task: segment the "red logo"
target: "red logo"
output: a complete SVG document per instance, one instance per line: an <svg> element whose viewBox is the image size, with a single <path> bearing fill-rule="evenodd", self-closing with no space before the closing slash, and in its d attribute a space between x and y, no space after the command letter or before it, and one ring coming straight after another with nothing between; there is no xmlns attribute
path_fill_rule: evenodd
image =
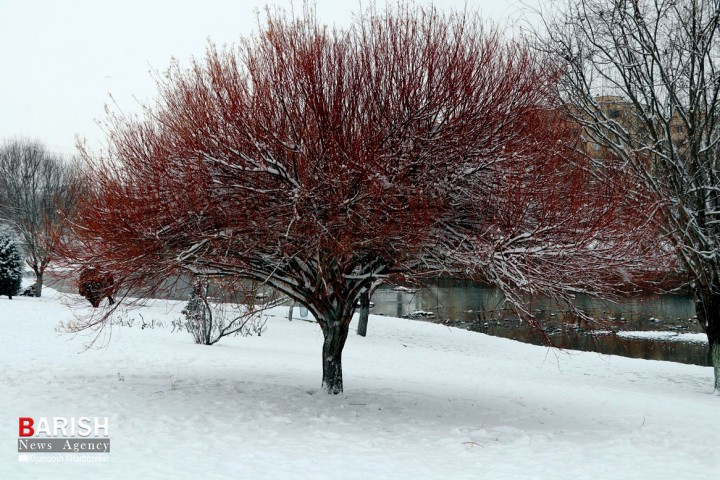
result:
<svg viewBox="0 0 720 480"><path fill-rule="evenodd" d="M24 437L33 436L35 432L33 427L34 423L33 418L29 417L19 417L19 436Z"/></svg>

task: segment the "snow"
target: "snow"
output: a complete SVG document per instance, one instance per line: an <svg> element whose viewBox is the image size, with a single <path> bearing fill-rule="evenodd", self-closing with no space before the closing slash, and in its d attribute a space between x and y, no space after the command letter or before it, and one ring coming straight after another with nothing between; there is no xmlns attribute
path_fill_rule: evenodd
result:
<svg viewBox="0 0 720 480"><path fill-rule="evenodd" d="M322 335L316 323L286 320L286 306L271 310L267 331L260 336L224 339L214 347L194 345L188 332L172 333L167 323L178 317L185 302L156 301L146 307L122 313L123 319L136 319L132 326L114 326L98 338L102 348L84 349L92 334L68 335L57 330L59 322L72 320L75 312L90 311L74 296L61 295L46 287L43 298L0 298L0 412L0 478L108 478L413 479L646 479L669 478L715 479L720 473L720 450L716 448L720 423L720 397L712 394L712 369L704 367L553 350L425 322L371 315L366 339L351 333L343 355L345 393L334 397L320 392ZM106 463L70 463L36 464L19 462L16 450L18 416L109 416L111 447ZM140 329L141 317L147 324L154 320L155 328Z"/></svg>
<svg viewBox="0 0 720 480"><path fill-rule="evenodd" d="M684 333L665 331L622 331L617 333L618 336L628 338L681 342L696 343L703 343L707 344L707 335L703 333Z"/></svg>
<svg viewBox="0 0 720 480"><path fill-rule="evenodd" d="M419 310L415 310L407 315L408 318L427 318L434 317L435 313L434 312Z"/></svg>
<svg viewBox="0 0 720 480"><path fill-rule="evenodd" d="M411 288L403 286L396 286L392 288L393 291L410 294L413 294L417 293L418 289Z"/></svg>

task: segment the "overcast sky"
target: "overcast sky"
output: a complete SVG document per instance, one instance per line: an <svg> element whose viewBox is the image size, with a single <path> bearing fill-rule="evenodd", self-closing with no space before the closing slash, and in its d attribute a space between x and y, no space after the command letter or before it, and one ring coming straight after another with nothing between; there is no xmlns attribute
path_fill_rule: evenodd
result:
<svg viewBox="0 0 720 480"><path fill-rule="evenodd" d="M40 140L52 151L64 155L74 155L76 135L86 140L93 149L101 146L105 136L95 122L105 117L104 106L112 102L110 93L118 108L127 113L140 111L138 102L145 102L155 97L155 84L150 71L165 71L173 57L186 65L189 58L203 56L208 39L219 45L231 44L256 29L256 12L267 3L289 8L290 0L114 0L0 0L0 141L22 136ZM506 24L520 15L520 0L436 0L435 4L444 9L462 8L466 3L469 9L479 10L484 17ZM318 15L324 23L347 24L360 4L360 0L316 0ZM428 0L415 0L421 4L432 3ZM300 0L295 0L296 8L303 4Z"/></svg>

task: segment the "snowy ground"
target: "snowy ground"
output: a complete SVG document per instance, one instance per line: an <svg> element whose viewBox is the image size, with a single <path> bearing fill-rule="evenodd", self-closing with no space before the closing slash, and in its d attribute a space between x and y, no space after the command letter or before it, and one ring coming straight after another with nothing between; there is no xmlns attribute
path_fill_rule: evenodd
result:
<svg viewBox="0 0 720 480"><path fill-rule="evenodd" d="M140 318L166 322L179 316L180 306L166 300L127 314L137 320L133 327L114 327L103 348L82 351L90 336L62 334L55 330L59 322L72 319L71 298L45 290L46 298L0 298L0 478L161 478L394 479L717 479L720 474L720 397L711 394L711 368L572 352L562 352L419 321L371 316L368 338L350 336L344 354L345 394L332 397L319 392L321 334L316 324L283 319L284 308L277 307L262 337L226 339L211 347L194 345L188 333L171 333L169 328L140 329ZM111 453L106 463L29 464L17 461L18 416L73 416L110 416Z"/></svg>

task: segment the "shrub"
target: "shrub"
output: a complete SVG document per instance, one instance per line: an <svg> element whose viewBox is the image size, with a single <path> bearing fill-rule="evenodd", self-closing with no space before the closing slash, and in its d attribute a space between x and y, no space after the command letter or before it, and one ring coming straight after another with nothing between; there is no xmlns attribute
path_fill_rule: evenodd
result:
<svg viewBox="0 0 720 480"><path fill-rule="evenodd" d="M196 344L212 345L218 342L222 337L234 335L249 336L255 334L259 336L265 331L265 323L262 319L260 313L265 307L258 307L254 304L231 307L227 304L219 303L211 305L209 300L210 282L202 278L195 281L190 299L182 312L184 318L181 323L187 331L191 333Z"/></svg>

